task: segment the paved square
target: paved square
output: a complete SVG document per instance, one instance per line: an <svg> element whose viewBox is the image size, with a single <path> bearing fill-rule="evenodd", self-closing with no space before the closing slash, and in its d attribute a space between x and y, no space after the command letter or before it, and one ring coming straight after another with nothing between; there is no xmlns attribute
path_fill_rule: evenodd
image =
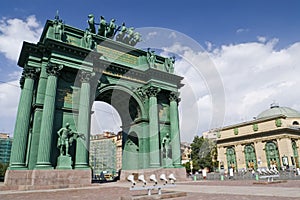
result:
<svg viewBox="0 0 300 200"><path fill-rule="evenodd" d="M267 200L293 200L300 199L300 195L299 191L300 185L300 180L288 180L287 182L270 184L252 184L256 181L250 180L244 180L240 181L233 180L219 181L215 181L205 180L207 181L185 182L178 183L176 187L163 190L164 191L182 191L187 192L187 196L175 198L172 199L185 200L228 200L248 200L252 199ZM146 196L147 191L129 191L130 183L122 182L113 182L115 183L97 184L93 184L91 187L64 189L46 190L22 191L0 191L0 200L34 200L36 199L43 200L57 199L55 200L71 199L108 200L118 200L121 196L126 197L145 194ZM154 190L153 194L156 194Z"/></svg>

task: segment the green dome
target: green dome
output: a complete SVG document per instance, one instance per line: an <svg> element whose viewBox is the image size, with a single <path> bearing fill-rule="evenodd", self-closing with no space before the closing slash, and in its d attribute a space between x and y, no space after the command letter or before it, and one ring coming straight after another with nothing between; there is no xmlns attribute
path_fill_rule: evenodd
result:
<svg viewBox="0 0 300 200"><path fill-rule="evenodd" d="M266 118L266 117L270 117L278 115L285 115L287 117L299 117L300 119L300 113L297 111L291 108L287 107L280 107L280 106L275 104L271 104L270 109L264 111L257 116L257 119Z"/></svg>

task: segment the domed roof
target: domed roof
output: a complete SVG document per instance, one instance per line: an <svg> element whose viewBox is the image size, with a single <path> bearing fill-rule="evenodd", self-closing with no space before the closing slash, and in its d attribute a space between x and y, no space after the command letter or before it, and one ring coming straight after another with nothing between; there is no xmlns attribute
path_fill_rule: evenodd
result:
<svg viewBox="0 0 300 200"><path fill-rule="evenodd" d="M299 117L300 119L300 113L297 111L291 108L287 107L281 107L278 105L273 103L272 105L271 103L270 109L268 109L260 113L257 117L257 119L266 118L266 117L270 117L278 115L285 115L287 117Z"/></svg>

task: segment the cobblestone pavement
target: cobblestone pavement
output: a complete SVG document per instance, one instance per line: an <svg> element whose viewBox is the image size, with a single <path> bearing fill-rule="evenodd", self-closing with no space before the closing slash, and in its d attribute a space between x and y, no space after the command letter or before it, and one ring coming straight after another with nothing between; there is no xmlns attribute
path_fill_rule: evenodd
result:
<svg viewBox="0 0 300 200"><path fill-rule="evenodd" d="M225 181L213 181L205 180L207 181L186 182L178 183L175 188L169 188L164 190L184 191L188 193L186 197L172 198L178 200L228 200L226 199L235 200L248 200L252 199L267 200L293 200L300 199L300 193L298 192L300 187L300 180L288 180L287 182L268 184L252 184L257 182L255 181L244 180L238 181L233 180ZM0 200L33 200L37 199L42 200L48 200L52 199L59 200L69 199L104 200L119 200L121 196L133 196L145 194L146 196L147 191L129 191L130 184L117 182L118 183L94 184L90 187L71 189L40 190L30 191L0 191Z"/></svg>

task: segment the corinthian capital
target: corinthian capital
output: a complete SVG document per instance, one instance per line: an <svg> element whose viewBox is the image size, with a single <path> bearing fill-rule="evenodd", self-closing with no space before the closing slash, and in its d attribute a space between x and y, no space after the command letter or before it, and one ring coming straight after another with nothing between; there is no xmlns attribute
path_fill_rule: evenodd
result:
<svg viewBox="0 0 300 200"><path fill-rule="evenodd" d="M52 63L49 62L47 66L46 67L46 72L47 72L49 76L59 76L60 72L63 68L63 65L62 64L58 64Z"/></svg>
<svg viewBox="0 0 300 200"><path fill-rule="evenodd" d="M140 98L144 101L148 98L147 93L145 89L141 87L140 87L136 89L135 92Z"/></svg>
<svg viewBox="0 0 300 200"><path fill-rule="evenodd" d="M26 78L35 79L40 71L40 69L38 68L26 68L23 70L22 77L23 75L26 80Z"/></svg>
<svg viewBox="0 0 300 200"><path fill-rule="evenodd" d="M23 87L23 86L26 78L27 79L36 79L40 70L39 68L24 68L24 69L21 76L20 81L20 85L22 89Z"/></svg>
<svg viewBox="0 0 300 200"><path fill-rule="evenodd" d="M90 82L91 78L96 74L92 72L88 72L83 70L80 72L80 81L83 82Z"/></svg>
<svg viewBox="0 0 300 200"><path fill-rule="evenodd" d="M158 93L159 93L161 89L153 86L149 86L151 87L147 88L146 93L149 97L156 97Z"/></svg>
<svg viewBox="0 0 300 200"><path fill-rule="evenodd" d="M171 92L169 96L169 100L172 101L178 101L179 99L179 93L177 92Z"/></svg>

